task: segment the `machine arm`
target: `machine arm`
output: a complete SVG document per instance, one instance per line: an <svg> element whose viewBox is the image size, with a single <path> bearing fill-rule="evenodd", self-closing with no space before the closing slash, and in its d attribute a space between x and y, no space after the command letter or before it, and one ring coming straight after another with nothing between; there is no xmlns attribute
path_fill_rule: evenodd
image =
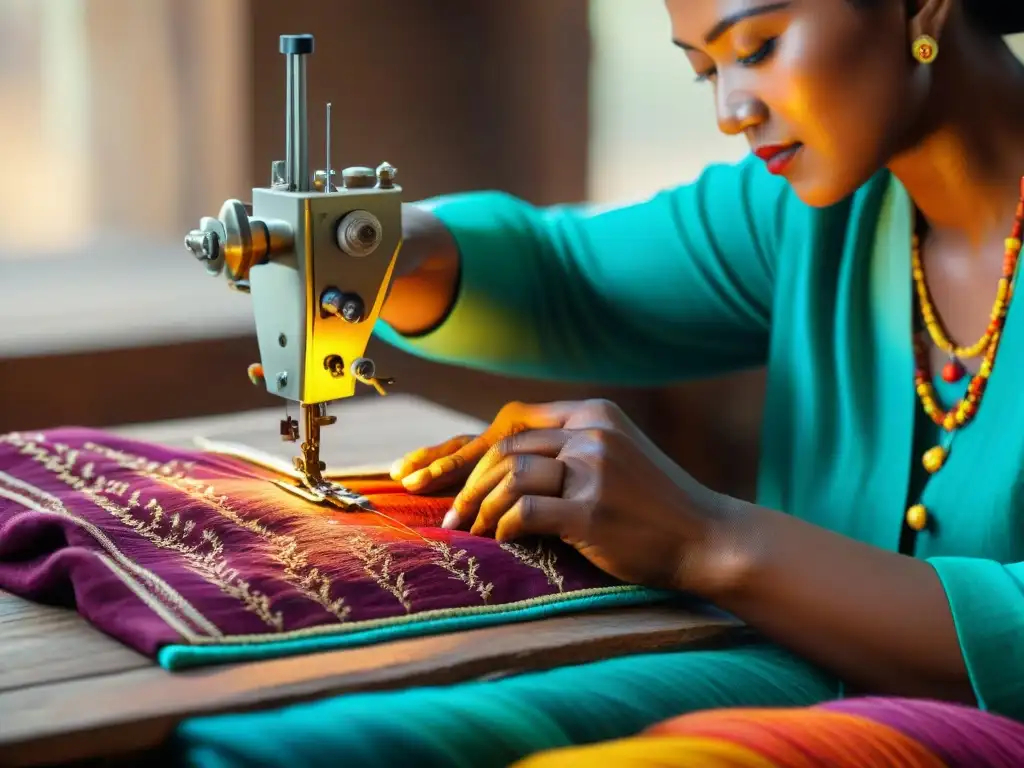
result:
<svg viewBox="0 0 1024 768"><path fill-rule="evenodd" d="M249 368L250 379L281 399L299 404L301 421L287 418L282 422L282 439L303 442L295 463L307 491L334 503L337 489L324 480L320 449L320 429L335 422L326 412L327 403L354 395L358 384L368 385L382 395L390 381L377 376L375 363L364 354L388 289L402 237L401 188L395 183L396 169L387 162L371 167L349 167L341 172L341 185L335 185L331 161L331 104L326 104L327 135L324 169L310 173L306 60L314 51L313 35L287 35L280 37L280 50L286 60L286 157L271 164L270 186L253 189L251 206L237 200L226 200L217 217L206 217L185 238L186 249L201 262L212 276L225 275L230 286L251 296L261 361Z"/></svg>

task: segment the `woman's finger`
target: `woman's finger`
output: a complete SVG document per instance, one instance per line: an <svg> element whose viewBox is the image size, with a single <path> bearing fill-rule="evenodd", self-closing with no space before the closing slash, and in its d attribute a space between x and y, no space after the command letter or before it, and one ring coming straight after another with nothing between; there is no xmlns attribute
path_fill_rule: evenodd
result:
<svg viewBox="0 0 1024 768"><path fill-rule="evenodd" d="M436 457L424 467L409 474L401 480L405 489L414 493L428 493L465 482L479 460L486 453L491 443L482 435L470 439L454 451Z"/></svg>
<svg viewBox="0 0 1024 768"><path fill-rule="evenodd" d="M510 457L514 464L513 471L506 475L484 499L480 504L476 519L471 529L472 534L480 536L493 536L502 517L524 496L560 497L565 475L565 465L559 459L527 454Z"/></svg>
<svg viewBox="0 0 1024 768"><path fill-rule="evenodd" d="M570 437L570 433L560 429L532 429L509 435L492 445L478 462L466 481L466 489L472 488L476 482L507 457L519 454L534 454L551 457L557 457L560 451L563 450Z"/></svg>
<svg viewBox="0 0 1024 768"><path fill-rule="evenodd" d="M495 537L498 541L505 542L532 536L548 536L571 540L582 538L589 512L585 503L554 496L524 495L502 516L497 525Z"/></svg>
<svg viewBox="0 0 1024 768"><path fill-rule="evenodd" d="M555 459L563 449L570 435L562 430L548 429L523 432L506 437L489 449L470 474L463 488L453 501L453 507L442 525L452 528L464 527L475 522L481 504L507 476L514 474L529 474L528 468L517 465L514 460L518 456L530 455ZM557 489L546 490L554 481L550 479L536 491L521 490L517 493L561 493L561 469L559 469Z"/></svg>
<svg viewBox="0 0 1024 768"><path fill-rule="evenodd" d="M429 493L466 482L474 468L492 446L509 437L530 430L545 430L562 426L574 407L572 403L559 403L544 405L531 405L520 403L511 403L503 408L492 424L481 435L470 440L453 453L437 457L427 465L402 478L404 488L415 493Z"/></svg>
<svg viewBox="0 0 1024 768"><path fill-rule="evenodd" d="M484 458L480 460L470 474L464 486L454 499L452 510L446 515L443 527L456 528L471 524L474 520L480 504L502 479L514 470L513 460L515 455L530 454L552 458L557 457L565 445L567 435L557 430L543 430L534 432L526 432L506 438L488 450Z"/></svg>
<svg viewBox="0 0 1024 768"><path fill-rule="evenodd" d="M508 456L473 485L473 493L468 501L454 507L445 520L445 527L469 527L472 534L479 536L493 535L500 519L523 495L560 495L565 467L557 458L530 454Z"/></svg>
<svg viewBox="0 0 1024 768"><path fill-rule="evenodd" d="M453 508L443 523L444 527L456 528L470 524L474 521L480 504L502 479L513 471L514 463L502 463L517 455L535 455L555 459L563 449L570 435L560 430L538 430L518 433L505 438L490 448L469 475L463 488L453 501Z"/></svg>
<svg viewBox="0 0 1024 768"><path fill-rule="evenodd" d="M393 463L389 474L393 480L400 481L412 473L426 467L436 460L454 453L474 439L475 435L458 435L438 445L420 448L407 454Z"/></svg>

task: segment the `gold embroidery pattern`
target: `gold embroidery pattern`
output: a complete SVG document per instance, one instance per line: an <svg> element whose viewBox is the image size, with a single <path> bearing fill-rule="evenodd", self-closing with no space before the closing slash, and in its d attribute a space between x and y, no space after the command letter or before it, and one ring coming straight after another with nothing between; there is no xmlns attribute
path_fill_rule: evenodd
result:
<svg viewBox="0 0 1024 768"><path fill-rule="evenodd" d="M411 613L410 589L406 584L404 572L392 573L393 557L388 545L376 542L362 532L352 529L341 538L348 553L361 562L365 573L376 582L379 587L395 597L407 613Z"/></svg>
<svg viewBox="0 0 1024 768"><path fill-rule="evenodd" d="M309 569L307 553L301 551L295 537L274 532L255 520L246 518L230 505L226 496L216 494L215 486L188 474L195 464L173 461L165 464L88 441L84 448L117 463L120 467L188 494L190 498L210 506L227 519L276 547L274 558L284 567L286 580L344 622L351 610L341 600L329 602L332 585L330 579L316 568ZM365 572L380 588L395 597L407 612L411 612L410 591L403 573L393 574L394 560L386 545L375 543L366 534L348 531L338 544L362 564ZM459 563L466 554L464 550L454 554L447 544L424 537L409 529L423 540L439 558L433 562L477 592L485 602L489 599L493 584L481 582L478 575L479 563L475 557L468 557L463 571Z"/></svg>
<svg viewBox="0 0 1024 768"><path fill-rule="evenodd" d="M332 584L328 577L315 568L307 572L303 580L295 579L297 573L307 568L308 555L298 549L298 543L294 537L275 533L256 521L244 517L228 504L226 496L217 496L214 487L179 470L181 462L160 463L88 442L84 447L116 462L123 468L186 493L192 498L207 504L232 522L277 546L274 558L285 567L293 585L302 586L306 583L315 584L321 595L329 595ZM394 557L386 545L374 541L363 532L352 529L337 539L339 547L362 564L364 572L382 589L393 596L407 613L412 612L411 592L403 572L394 573ZM340 601L325 606L343 621L351 610ZM306 589L304 593L318 602L318 595Z"/></svg>
<svg viewBox="0 0 1024 768"><path fill-rule="evenodd" d="M386 547L361 533L354 554L371 576L386 583L381 585L406 608L406 615L312 626L283 632L283 618L270 612L266 597L251 588L247 594L257 602L253 612L263 612L273 632L225 636L157 575L126 559L94 524L68 513L61 516L92 534L111 557L100 556L113 572L192 646L242 646L371 632L380 628L499 613L512 613L560 603L647 591L636 586L623 585L564 590L563 579L555 566L557 555L540 544L533 549L517 545L502 546L524 564L540 570L558 592L506 603L437 609L412 613L408 607L410 591L402 574L392 574L393 562ZM105 496L123 497L131 492L130 483L95 477L95 467L89 463L76 474L72 470L79 454L77 450L50 442L45 434L26 435L15 433L0 436L0 444L9 443L52 473L57 479L118 520L140 533L157 522L179 529L178 542L160 548L180 551L181 530L190 524L173 515L169 519L154 498L144 504L139 491L132 492L127 505L118 504ZM465 571L459 567L466 555L464 550L453 551L445 542L423 538L438 559L434 563L480 595L486 604L494 584L480 580L477 558L470 556L465 562ZM240 585L229 582L239 575L222 559L211 558L211 545L207 542L206 552L197 551L185 558L191 567L196 559L213 561L197 574L239 599L248 610ZM132 574L146 580L166 603L187 608L193 623L203 623L208 636L197 636L186 628L181 632L177 619L158 610L157 600L132 578ZM163 464L139 457L150 471L168 467L171 474L183 474L193 469L196 463L177 460ZM58 514L57 510L15 494L6 494L0 485L0 495L37 511ZM20 487L33 490L39 499L51 499L63 506L58 498L17 478L11 477ZM201 480L185 477L205 491L209 486ZM134 515L148 511L149 519L138 520ZM54 445L53 453L39 444ZM192 524L188 535L198 534ZM207 533L198 533L205 543Z"/></svg>
<svg viewBox="0 0 1024 768"><path fill-rule="evenodd" d="M427 540L430 547L439 557L434 563L452 574L452 578L462 581L468 588L476 591L485 603L489 601L494 587L493 583L482 581L478 575L479 563L475 556L467 556L466 550L453 551L449 545L439 540ZM465 571L459 568L459 563L463 558L467 558Z"/></svg>
<svg viewBox="0 0 1024 768"><path fill-rule="evenodd" d="M260 538L274 550L270 558L282 566L282 578L305 597L318 604L342 622L348 620L352 611L343 598L332 599L331 595L335 586L330 578L308 562L308 554L301 550L295 536L274 532L258 521L244 516L228 502L228 496L218 495L214 486L188 474L194 467L194 462L171 461L163 463L87 441L82 447L116 463L119 467L183 493L191 500L208 507L235 525Z"/></svg>
<svg viewBox="0 0 1024 768"><path fill-rule="evenodd" d="M141 491L133 491L127 503L122 505L106 497L114 490L123 490L123 483L109 484L103 476L88 479L72 471L78 451L64 451L62 456L56 446L53 453L37 443L25 442L20 451L54 474L56 478L160 549L175 551L181 554L192 572L216 586L225 594L239 601L246 611L255 615L277 632L283 631L284 621L280 612L271 610L268 598L250 585L230 563L224 553L224 545L214 531L197 530L193 521L183 521L178 513L166 518L163 508L155 498L143 503ZM89 465L83 471L92 475Z"/></svg>
<svg viewBox="0 0 1024 768"><path fill-rule="evenodd" d="M396 519L377 510L376 514L382 519L395 523L397 529L407 531L421 540L435 558L431 563L449 573L454 580L461 581L469 589L476 592L485 603L489 602L493 588L493 583L481 581L478 572L480 565L478 559L462 550L455 552L444 542L426 537L420 532ZM248 465L268 470L276 475L283 475L298 480L298 474L285 462L246 446L198 439L197 443L206 453L231 458ZM356 478L377 475L387 475L387 468L369 466L363 473L351 468L329 472L330 479ZM462 561L465 557L464 569Z"/></svg>
<svg viewBox="0 0 1024 768"><path fill-rule="evenodd" d="M60 500L50 494L4 472L0 472L0 496L33 511L56 516L73 523L90 535L104 551L98 554L104 564L132 591L175 631L188 641L196 642L202 633L212 637L224 637L219 628L207 619L173 588L157 575L143 568L123 554L103 531L90 522L70 512ZM168 615L167 610L176 612Z"/></svg>
<svg viewBox="0 0 1024 768"><path fill-rule="evenodd" d="M542 572L551 586L556 588L560 594L564 592L564 580L562 575L556 567L557 557L556 553L539 541L532 550L524 546L513 543L501 543L500 547L514 556L523 563Z"/></svg>

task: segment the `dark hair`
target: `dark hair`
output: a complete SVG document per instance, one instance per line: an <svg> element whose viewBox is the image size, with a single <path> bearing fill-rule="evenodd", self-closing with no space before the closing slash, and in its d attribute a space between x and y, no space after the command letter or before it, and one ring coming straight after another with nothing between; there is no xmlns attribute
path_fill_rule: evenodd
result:
<svg viewBox="0 0 1024 768"><path fill-rule="evenodd" d="M1006 35L1024 32L1024 2L1020 0L961 0L968 16L983 29L993 34L1000 35ZM875 5L881 0L850 0L854 5L865 6ZM915 0L907 0L908 6L912 6Z"/></svg>
<svg viewBox="0 0 1024 768"><path fill-rule="evenodd" d="M963 0L966 11L978 24L987 30L1000 35L1005 35L1024 32L1024 4L1019 0Z"/></svg>

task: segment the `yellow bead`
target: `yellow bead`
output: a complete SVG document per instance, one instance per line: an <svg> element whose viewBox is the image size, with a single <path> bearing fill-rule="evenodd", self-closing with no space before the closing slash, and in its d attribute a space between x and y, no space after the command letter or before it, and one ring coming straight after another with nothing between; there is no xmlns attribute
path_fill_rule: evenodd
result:
<svg viewBox="0 0 1024 768"><path fill-rule="evenodd" d="M923 531L928 526L928 513L926 508L920 503L909 508L906 513L905 519L908 527L917 532Z"/></svg>
<svg viewBox="0 0 1024 768"><path fill-rule="evenodd" d="M926 451L923 456L922 461L924 467L929 473L933 474L937 472L942 468L947 456L946 450L940 446L936 446Z"/></svg>
<svg viewBox="0 0 1024 768"><path fill-rule="evenodd" d="M1021 240L1014 238L1007 238L1005 241L1005 246L1006 250L1014 252L1018 252L1022 249L1022 245Z"/></svg>

